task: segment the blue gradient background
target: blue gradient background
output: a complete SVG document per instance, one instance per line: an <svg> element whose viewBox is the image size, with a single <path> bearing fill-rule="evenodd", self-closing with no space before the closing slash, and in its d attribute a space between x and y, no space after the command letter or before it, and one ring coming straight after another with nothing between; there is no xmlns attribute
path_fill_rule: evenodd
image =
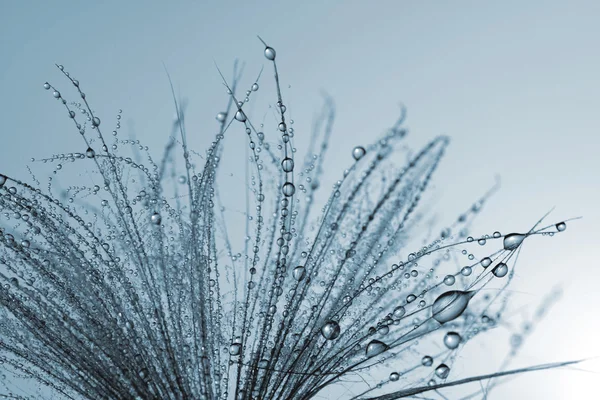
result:
<svg viewBox="0 0 600 400"><path fill-rule="evenodd" d="M124 110L124 129L134 127L137 137L159 154L167 138L174 113L163 62L172 76L178 93L189 99L187 121L190 147L202 151L214 135L214 117L226 98L213 62L228 72L235 57L247 62L247 85L265 62L257 33L276 49L288 106L296 123L298 148L302 149L314 112L320 109L322 88L332 95L337 104L337 120L324 185L329 187L349 163L352 146L369 143L397 118L400 101L407 105L411 144L419 145L439 134L448 134L453 141L436 179L440 198L435 206L456 214L493 184L496 173L502 177L502 186L476 223L475 233L528 229L543 213L556 206L549 222L583 215L558 237L533 239L522 252L518 275L512 288L522 304L536 304L556 283L563 283L564 296L530 337L514 367L600 355L599 327L600 281L598 228L600 224L600 167L598 127L600 80L600 3L596 1L426 1L182 2L141 1L131 2L16 1L0 0L0 58L1 117L0 173L29 180L26 168L30 158L86 150L64 111L41 86L48 80L75 99L53 64L62 63L80 81L99 116L112 123L119 107ZM599 362L591 360L580 367L596 373L564 369L517 376L491 393L488 399L597 399ZM502 357L493 344L476 349L464 362L478 373L491 372ZM270 80L271 70L267 67L263 81ZM268 100L272 92L259 93Z"/></svg>

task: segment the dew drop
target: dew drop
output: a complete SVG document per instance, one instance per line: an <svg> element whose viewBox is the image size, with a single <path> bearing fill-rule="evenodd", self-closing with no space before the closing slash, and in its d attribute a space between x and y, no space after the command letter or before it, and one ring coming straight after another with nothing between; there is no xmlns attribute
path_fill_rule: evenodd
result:
<svg viewBox="0 0 600 400"><path fill-rule="evenodd" d="M290 182L286 182L282 187L282 191L285 196L287 197L291 197L295 192L295 188L294 184Z"/></svg>
<svg viewBox="0 0 600 400"><path fill-rule="evenodd" d="M282 168L284 172L289 172L293 171L294 167L294 162L292 158L286 157L282 162Z"/></svg>
<svg viewBox="0 0 600 400"><path fill-rule="evenodd" d="M557 231L561 232L566 230L566 226L567 227L565 222L559 222L561 223L557 223L555 227L556 227Z"/></svg>
<svg viewBox="0 0 600 400"><path fill-rule="evenodd" d="M404 307L403 306L399 306L394 309L393 313L396 318L400 318L405 315L406 311Z"/></svg>
<svg viewBox="0 0 600 400"><path fill-rule="evenodd" d="M227 117L227 113L225 112L219 112L216 116L216 120L220 122L221 122L225 121Z"/></svg>
<svg viewBox="0 0 600 400"><path fill-rule="evenodd" d="M275 50L272 48L267 46L264 51L264 53L265 57L269 60L275 60L276 54Z"/></svg>
<svg viewBox="0 0 600 400"><path fill-rule="evenodd" d="M235 343L230 346L229 351L230 355L235 356L239 355L241 352L241 344L237 343Z"/></svg>
<svg viewBox="0 0 600 400"><path fill-rule="evenodd" d="M433 359L432 357L427 355L422 358L421 363L422 365L428 367L426 366L431 366L433 363Z"/></svg>
<svg viewBox="0 0 600 400"><path fill-rule="evenodd" d="M461 273L463 276L467 276L471 275L472 271L472 268L468 266L466 266L461 269Z"/></svg>
<svg viewBox="0 0 600 400"><path fill-rule="evenodd" d="M505 250L514 250L520 246L523 241L526 237L526 234L512 233L507 235L504 238L503 245Z"/></svg>
<svg viewBox="0 0 600 400"><path fill-rule="evenodd" d="M360 146L355 146L352 152L352 154L353 158L358 161L359 160L366 154L366 151L364 147Z"/></svg>
<svg viewBox="0 0 600 400"><path fill-rule="evenodd" d="M487 257L484 257L480 262L483 267L486 268L490 265L491 265L492 261L491 258Z"/></svg>
<svg viewBox="0 0 600 400"><path fill-rule="evenodd" d="M259 85L256 83L254 83L251 88L252 91L257 91L259 89Z"/></svg>
<svg viewBox="0 0 600 400"><path fill-rule="evenodd" d="M44 83L43 87L45 88L43 89L49 90L51 86L50 85L47 81L46 83Z"/></svg>
<svg viewBox="0 0 600 400"><path fill-rule="evenodd" d="M445 379L449 375L450 369L447 365L442 363L435 369L435 374L441 379Z"/></svg>
<svg viewBox="0 0 600 400"><path fill-rule="evenodd" d="M398 381L400 376L397 372L392 372L389 376L389 380L392 381Z"/></svg>
<svg viewBox="0 0 600 400"><path fill-rule="evenodd" d="M86 149L86 154L87 158L94 158L95 156L95 151L90 147L88 147L87 151Z"/></svg>
<svg viewBox="0 0 600 400"><path fill-rule="evenodd" d="M304 279L305 275L305 270L304 266L296 266L293 271L293 275L294 279L298 281L302 281Z"/></svg>
<svg viewBox="0 0 600 400"><path fill-rule="evenodd" d="M507 264L503 263L499 263L492 271L493 274L497 277L502 277L506 276L508 272L508 268Z"/></svg>
<svg viewBox="0 0 600 400"><path fill-rule="evenodd" d="M321 332L324 338L328 340L333 340L339 337L341 331L340 327L338 323L334 321L327 321L323 326L321 329Z"/></svg>
<svg viewBox="0 0 600 400"><path fill-rule="evenodd" d="M448 291L437 297L432 306L432 318L443 324L444 323L458 318L464 311L467 308L469 301L473 295L473 292L457 291Z"/></svg>
<svg viewBox="0 0 600 400"><path fill-rule="evenodd" d="M444 284L446 284L448 286L452 286L455 282L455 277L452 275L447 275L444 279Z"/></svg>
<svg viewBox="0 0 600 400"><path fill-rule="evenodd" d="M61 97L60 92L56 91L53 92L53 97L57 98L57 99Z"/></svg>
<svg viewBox="0 0 600 400"><path fill-rule="evenodd" d="M162 219L159 213L153 213L151 217L151 222L156 225L157 225L161 224Z"/></svg>
<svg viewBox="0 0 600 400"><path fill-rule="evenodd" d="M378 355L386 351L388 348L386 344L378 340L372 340L367 346L365 351L366 353L367 358L370 358Z"/></svg>
<svg viewBox="0 0 600 400"><path fill-rule="evenodd" d="M459 345L462 339L459 333L451 331L445 334L443 341L445 345L448 349L456 349Z"/></svg>
<svg viewBox="0 0 600 400"><path fill-rule="evenodd" d="M92 125L96 127L100 125L101 122L99 118L98 117L94 117L92 120Z"/></svg>
<svg viewBox="0 0 600 400"><path fill-rule="evenodd" d="M238 110L235 115L235 119L241 122L245 122L247 119L245 114L242 110Z"/></svg>

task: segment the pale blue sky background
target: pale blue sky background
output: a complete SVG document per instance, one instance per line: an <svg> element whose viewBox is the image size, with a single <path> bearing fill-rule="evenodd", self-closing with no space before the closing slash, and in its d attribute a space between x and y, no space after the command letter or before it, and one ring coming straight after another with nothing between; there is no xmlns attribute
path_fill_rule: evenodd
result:
<svg viewBox="0 0 600 400"><path fill-rule="evenodd" d="M214 66L214 60L227 71L235 57L247 62L248 85L265 61L256 33L275 47L288 101L298 132L309 129L313 114L320 107L320 90L326 89L336 101L338 118L328 163L330 184L339 177L339 170L347 165L353 145L369 143L397 117L399 101L407 105L412 144L419 145L439 134L451 135L452 144L435 182L449 212L458 212L492 184L494 175L501 174L503 185L477 223L480 232L528 229L532 222L555 205L554 220L583 215L558 239L532 241L520 257L521 269L514 290L524 291L523 302L538 302L555 283L566 282L564 297L525 345L521 365L600 355L598 309L600 302L599 243L600 167L598 125L600 94L600 3L596 1L308 1L299 2L163 1L0 1L0 138L0 173L27 179L26 164L31 157L86 150L63 111L41 86L47 79L69 94L69 87L52 64L62 63L81 83L103 121L111 121L119 108L124 109L124 121L133 123L138 137L159 152L168 135L173 109L163 63L168 67L178 91L190 100L187 118L190 146L201 151L214 133L214 117L226 99ZM516 378L492 393L489 399L584 399L597 397L597 373L562 371L536 373ZM486 357L499 357L482 351L478 363L485 367ZM600 372L598 362L582 367Z"/></svg>

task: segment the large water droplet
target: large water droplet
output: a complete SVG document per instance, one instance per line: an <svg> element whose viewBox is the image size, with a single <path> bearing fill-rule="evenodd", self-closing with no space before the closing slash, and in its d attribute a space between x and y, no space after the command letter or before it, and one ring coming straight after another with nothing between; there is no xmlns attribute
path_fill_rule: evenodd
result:
<svg viewBox="0 0 600 400"><path fill-rule="evenodd" d="M274 60L276 56L276 53L274 49L270 47L267 46L264 51L264 53L265 57L269 60Z"/></svg>
<svg viewBox="0 0 600 400"><path fill-rule="evenodd" d="M442 363L435 369L435 373L439 378L444 379L449 375L450 369L447 365Z"/></svg>
<svg viewBox="0 0 600 400"><path fill-rule="evenodd" d="M431 366L433 363L433 358L430 356L427 355L422 358L421 363L424 366Z"/></svg>
<svg viewBox="0 0 600 400"><path fill-rule="evenodd" d="M334 321L327 321L323 326L321 330L321 332L324 338L328 340L333 340L339 337L341 331L340 327L338 323Z"/></svg>
<svg viewBox="0 0 600 400"><path fill-rule="evenodd" d="M526 236L525 234L513 233L509 234L504 237L503 245L505 250L514 250L519 247L525 238Z"/></svg>
<svg viewBox="0 0 600 400"><path fill-rule="evenodd" d="M492 271L493 274L497 277L505 277L508 272L508 268L507 264L503 263L499 263Z"/></svg>
<svg viewBox="0 0 600 400"><path fill-rule="evenodd" d="M97 117L93 117L92 121L92 125L96 127L99 126L101 122L99 118Z"/></svg>
<svg viewBox="0 0 600 400"><path fill-rule="evenodd" d="M432 306L432 317L439 322L443 324L444 323L458 318L464 311L468 305L469 301L473 295L473 292L457 291L449 291L440 295L434 302Z"/></svg>
<svg viewBox="0 0 600 400"><path fill-rule="evenodd" d="M358 161L359 160L366 154L366 151L364 147L360 146L356 146L353 150L352 153L353 158Z"/></svg>
<svg viewBox="0 0 600 400"><path fill-rule="evenodd" d="M94 158L95 156L95 152L91 147L88 147L87 151L86 149L86 156L89 158Z"/></svg>
<svg viewBox="0 0 600 400"><path fill-rule="evenodd" d="M304 279L305 275L305 270L304 266L297 266L293 271L293 277L298 281L300 281Z"/></svg>
<svg viewBox="0 0 600 400"><path fill-rule="evenodd" d="M459 345L462 339L459 333L451 331L446 333L443 340L445 345L448 349L456 349Z"/></svg>
<svg viewBox="0 0 600 400"><path fill-rule="evenodd" d="M153 213L151 217L151 222L156 225L159 225L161 222L162 218L161 218L160 214L156 213Z"/></svg>
<svg viewBox="0 0 600 400"><path fill-rule="evenodd" d="M227 117L227 113L225 112L219 112L216 116L216 120L220 122L221 122L225 121Z"/></svg>
<svg viewBox="0 0 600 400"><path fill-rule="evenodd" d="M455 282L455 277L452 275L448 275L444 278L443 282L448 286L452 286Z"/></svg>
<svg viewBox="0 0 600 400"><path fill-rule="evenodd" d="M557 223L555 227L560 232L565 231L567 226L565 222L559 222L561 223Z"/></svg>
<svg viewBox="0 0 600 400"><path fill-rule="evenodd" d="M289 172L293 171L294 167L294 162L292 158L287 157L283 159L282 164L282 168L284 172Z"/></svg>
<svg viewBox="0 0 600 400"><path fill-rule="evenodd" d="M285 196L287 197L291 197L295 192L295 188L294 184L290 182L286 182L282 187L282 191Z"/></svg>
<svg viewBox="0 0 600 400"><path fill-rule="evenodd" d="M378 355L384 352L388 349L388 346L384 343L378 340L372 340L367 346L365 351L366 353L367 358L370 358Z"/></svg>
<svg viewBox="0 0 600 400"><path fill-rule="evenodd" d="M241 122L245 122L247 119L245 114L242 110L238 110L235 115L235 119Z"/></svg>
<svg viewBox="0 0 600 400"><path fill-rule="evenodd" d="M397 372L392 372L389 376L389 380L392 381L398 381L400 376Z"/></svg>
<svg viewBox="0 0 600 400"><path fill-rule="evenodd" d="M241 352L241 344L237 343L235 343L230 346L229 351L230 355L235 356L239 355Z"/></svg>
<svg viewBox="0 0 600 400"><path fill-rule="evenodd" d="M492 262L491 258L487 257L484 257L481 261L481 265L485 268L487 268Z"/></svg>

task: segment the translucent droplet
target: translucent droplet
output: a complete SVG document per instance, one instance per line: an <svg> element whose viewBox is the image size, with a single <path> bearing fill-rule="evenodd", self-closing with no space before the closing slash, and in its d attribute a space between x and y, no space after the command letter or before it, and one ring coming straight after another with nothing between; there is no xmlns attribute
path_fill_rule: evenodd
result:
<svg viewBox="0 0 600 400"><path fill-rule="evenodd" d="M7 180L7 177L4 175L0 174L0 188L3 187Z"/></svg>
<svg viewBox="0 0 600 400"><path fill-rule="evenodd" d="M298 266L294 268L293 272L293 276L297 281L301 281L304 279L305 275L305 270L304 266Z"/></svg>
<svg viewBox="0 0 600 400"><path fill-rule="evenodd" d="M446 284L448 286L452 286L455 282L455 277L452 275L447 275L444 279L444 284Z"/></svg>
<svg viewBox="0 0 600 400"><path fill-rule="evenodd" d="M256 83L254 83L251 88L252 91L257 91L259 89L259 85Z"/></svg>
<svg viewBox="0 0 600 400"><path fill-rule="evenodd" d="M238 110L235 115L235 119L241 122L245 122L247 119L245 114L242 110Z"/></svg>
<svg viewBox="0 0 600 400"><path fill-rule="evenodd" d="M286 128L286 124L282 122L280 123L279 123L278 127L279 131L284 132L285 132Z"/></svg>
<svg viewBox="0 0 600 400"><path fill-rule="evenodd" d="M483 267L486 268L490 265L491 265L492 261L491 258L487 257L484 257L480 262Z"/></svg>
<svg viewBox="0 0 600 400"><path fill-rule="evenodd" d="M265 57L269 60L274 60L276 56L276 53L274 49L270 47L267 46L264 51L264 53Z"/></svg>
<svg viewBox="0 0 600 400"><path fill-rule="evenodd" d="M471 275L472 271L472 268L468 266L466 266L461 269L461 273L463 276L467 276Z"/></svg>
<svg viewBox="0 0 600 400"><path fill-rule="evenodd" d="M96 127L100 125L101 122L99 118L98 117L94 117L92 120L92 125Z"/></svg>
<svg viewBox="0 0 600 400"><path fill-rule="evenodd" d="M94 158L95 156L95 152L92 148L88 147L88 149L86 151L86 156L89 158Z"/></svg>
<svg viewBox="0 0 600 400"><path fill-rule="evenodd" d="M61 97L60 92L56 91L53 92L53 97L57 98L57 99Z"/></svg>
<svg viewBox="0 0 600 400"><path fill-rule="evenodd" d="M295 188L294 184L290 182L286 182L282 187L282 191L285 196L290 197L295 193Z"/></svg>
<svg viewBox="0 0 600 400"><path fill-rule="evenodd" d="M284 172L289 172L293 171L294 167L294 162L292 158L286 157L282 162L282 168Z"/></svg>
<svg viewBox="0 0 600 400"><path fill-rule="evenodd" d="M508 272L508 268L507 264L503 263L499 263L492 271L493 274L497 277L502 277L506 276Z"/></svg>
<svg viewBox="0 0 600 400"><path fill-rule="evenodd" d="M352 153L353 158L358 161L359 160L366 154L366 151L364 147L360 146L356 146L353 150Z"/></svg>
<svg viewBox="0 0 600 400"><path fill-rule="evenodd" d="M50 85L47 81L46 83L44 83L43 87L45 88L43 89L49 90L51 86Z"/></svg>
<svg viewBox="0 0 600 400"><path fill-rule="evenodd" d="M449 375L450 369L447 365L442 363L435 369L435 374L441 379L445 379Z"/></svg>
<svg viewBox="0 0 600 400"><path fill-rule="evenodd" d="M433 359L432 357L427 355L422 358L421 363L424 366L431 366L433 363Z"/></svg>
<svg viewBox="0 0 600 400"><path fill-rule="evenodd" d="M443 324L444 323L458 318L464 311L468 305L469 301L473 297L473 292L457 291L449 291L440 295L434 302L432 306L432 317L439 322Z"/></svg>
<svg viewBox="0 0 600 400"><path fill-rule="evenodd" d="M328 340L333 340L339 337L341 331L340 327L338 323L334 321L327 321L323 326L321 330L321 332L324 338Z"/></svg>
<svg viewBox="0 0 600 400"><path fill-rule="evenodd" d="M370 358L378 355L386 351L388 348L386 344L378 340L372 340L367 346L365 351L366 353L367 358Z"/></svg>
<svg viewBox="0 0 600 400"><path fill-rule="evenodd" d="M505 250L514 250L520 246L523 241L526 237L526 234L512 233L507 235L504 238L503 245Z"/></svg>
<svg viewBox="0 0 600 400"><path fill-rule="evenodd" d="M237 343L235 343L230 346L229 351L230 355L235 356L239 355L241 352L241 344Z"/></svg>
<svg viewBox="0 0 600 400"><path fill-rule="evenodd" d="M162 219L159 213L153 213L151 217L151 222L156 225L159 225L161 223Z"/></svg>
<svg viewBox="0 0 600 400"><path fill-rule="evenodd" d="M225 112L219 112L216 116L216 120L220 122L221 122L225 121L227 117L227 113Z"/></svg>
<svg viewBox="0 0 600 400"><path fill-rule="evenodd" d="M443 340L445 345L448 349L456 349L459 345L462 339L459 333L451 331L446 333Z"/></svg>
<svg viewBox="0 0 600 400"><path fill-rule="evenodd" d="M565 231L567 226L565 222L561 222L556 224L556 229L560 232Z"/></svg>
<svg viewBox="0 0 600 400"><path fill-rule="evenodd" d="M389 376L389 380L392 381L398 381L400 376L397 372L392 372Z"/></svg>
<svg viewBox="0 0 600 400"><path fill-rule="evenodd" d="M404 307L403 306L399 306L394 309L393 314L396 318L400 318L405 315L406 311Z"/></svg>

